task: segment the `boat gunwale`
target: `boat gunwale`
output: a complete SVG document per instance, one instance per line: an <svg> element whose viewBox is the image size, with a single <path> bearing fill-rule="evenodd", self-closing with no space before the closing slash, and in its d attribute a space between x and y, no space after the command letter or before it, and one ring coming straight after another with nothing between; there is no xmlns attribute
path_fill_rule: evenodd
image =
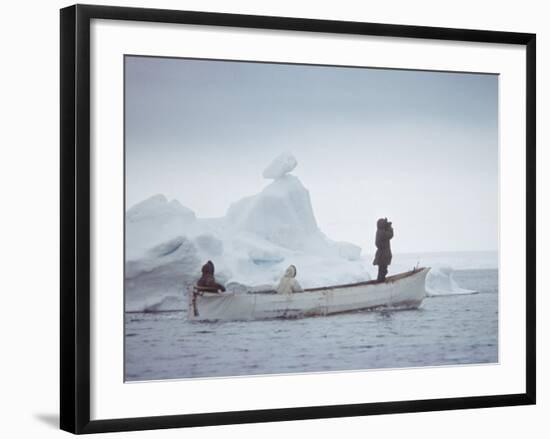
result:
<svg viewBox="0 0 550 439"><path fill-rule="evenodd" d="M296 292L292 294L297 294L341 289L354 287L367 286L381 285L393 283L396 281L404 279L430 269L430 267L420 267L409 271L400 273L390 276L389 275L383 283L376 280L362 281L362 282L319 287L307 288L300 292ZM245 294L249 295L258 295L279 294L274 290L264 290L262 291L250 291Z"/></svg>
<svg viewBox="0 0 550 439"><path fill-rule="evenodd" d="M304 290L303 292L314 292L318 291L327 290L347 288L358 286L381 285L390 283L410 277L423 271L429 269L429 267L421 267L405 272L396 274L388 277L382 283L376 280L372 280L355 283L343 284L331 286L310 288Z"/></svg>

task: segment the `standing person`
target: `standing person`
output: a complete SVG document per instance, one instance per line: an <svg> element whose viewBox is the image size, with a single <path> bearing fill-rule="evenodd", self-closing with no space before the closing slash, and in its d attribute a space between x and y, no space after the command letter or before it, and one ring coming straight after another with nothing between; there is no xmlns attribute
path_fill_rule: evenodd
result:
<svg viewBox="0 0 550 439"><path fill-rule="evenodd" d="M206 264L202 266L202 277L198 280L197 285L199 287L215 289L219 291L225 292L226 290L224 286L216 282L214 275L215 270L213 262L209 260Z"/></svg>
<svg viewBox="0 0 550 439"><path fill-rule="evenodd" d="M296 275L297 273L295 265L290 265L287 269L284 275L281 279L279 284L276 290L278 294L289 294L304 291L300 285L296 279Z"/></svg>
<svg viewBox="0 0 550 439"><path fill-rule="evenodd" d="M377 220L377 229L375 243L377 249L373 263L373 265L378 265L378 273L377 282L384 282L388 271L388 267L391 263L392 257L390 242L394 235L392 223L387 220L387 218L382 218Z"/></svg>

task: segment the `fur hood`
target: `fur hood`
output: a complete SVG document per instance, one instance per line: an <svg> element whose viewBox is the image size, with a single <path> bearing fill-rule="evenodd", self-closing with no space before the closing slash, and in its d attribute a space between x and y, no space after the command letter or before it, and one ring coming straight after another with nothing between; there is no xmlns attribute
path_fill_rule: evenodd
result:
<svg viewBox="0 0 550 439"><path fill-rule="evenodd" d="M290 265L286 270L284 276L282 277L276 290L280 294L289 294L304 291L296 279L297 271L295 265Z"/></svg>
<svg viewBox="0 0 550 439"><path fill-rule="evenodd" d="M291 278L295 278L297 273L296 268L294 265L290 265L286 270L284 276L284 277Z"/></svg>
<svg viewBox="0 0 550 439"><path fill-rule="evenodd" d="M214 264L210 260L204 265L203 265L201 270L203 275L207 274L212 275L214 274L215 270Z"/></svg>

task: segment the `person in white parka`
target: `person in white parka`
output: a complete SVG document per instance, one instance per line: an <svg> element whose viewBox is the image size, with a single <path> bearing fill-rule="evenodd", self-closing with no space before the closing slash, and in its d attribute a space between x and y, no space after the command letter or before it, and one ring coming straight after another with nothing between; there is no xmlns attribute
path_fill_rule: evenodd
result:
<svg viewBox="0 0 550 439"><path fill-rule="evenodd" d="M294 265L290 265L287 269L283 277L282 277L276 290L280 294L291 294L296 292L300 292L304 291L296 279L296 268Z"/></svg>

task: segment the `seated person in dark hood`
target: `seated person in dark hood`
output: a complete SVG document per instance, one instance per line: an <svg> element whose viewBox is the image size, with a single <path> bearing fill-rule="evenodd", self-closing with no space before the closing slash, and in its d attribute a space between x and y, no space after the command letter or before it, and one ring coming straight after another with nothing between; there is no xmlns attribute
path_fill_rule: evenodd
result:
<svg viewBox="0 0 550 439"><path fill-rule="evenodd" d="M387 220L387 218L382 218L377 220L377 229L375 243L377 249L373 263L373 265L378 265L378 274L377 281L381 282L385 281L386 276L388 272L388 267L391 263L392 257L390 242L394 235L392 223Z"/></svg>
<svg viewBox="0 0 550 439"><path fill-rule="evenodd" d="M202 266L202 274L201 278L197 281L197 286L200 287L218 290L225 292L226 290L224 286L216 282L214 275L215 268L213 263L209 260L206 264Z"/></svg>

